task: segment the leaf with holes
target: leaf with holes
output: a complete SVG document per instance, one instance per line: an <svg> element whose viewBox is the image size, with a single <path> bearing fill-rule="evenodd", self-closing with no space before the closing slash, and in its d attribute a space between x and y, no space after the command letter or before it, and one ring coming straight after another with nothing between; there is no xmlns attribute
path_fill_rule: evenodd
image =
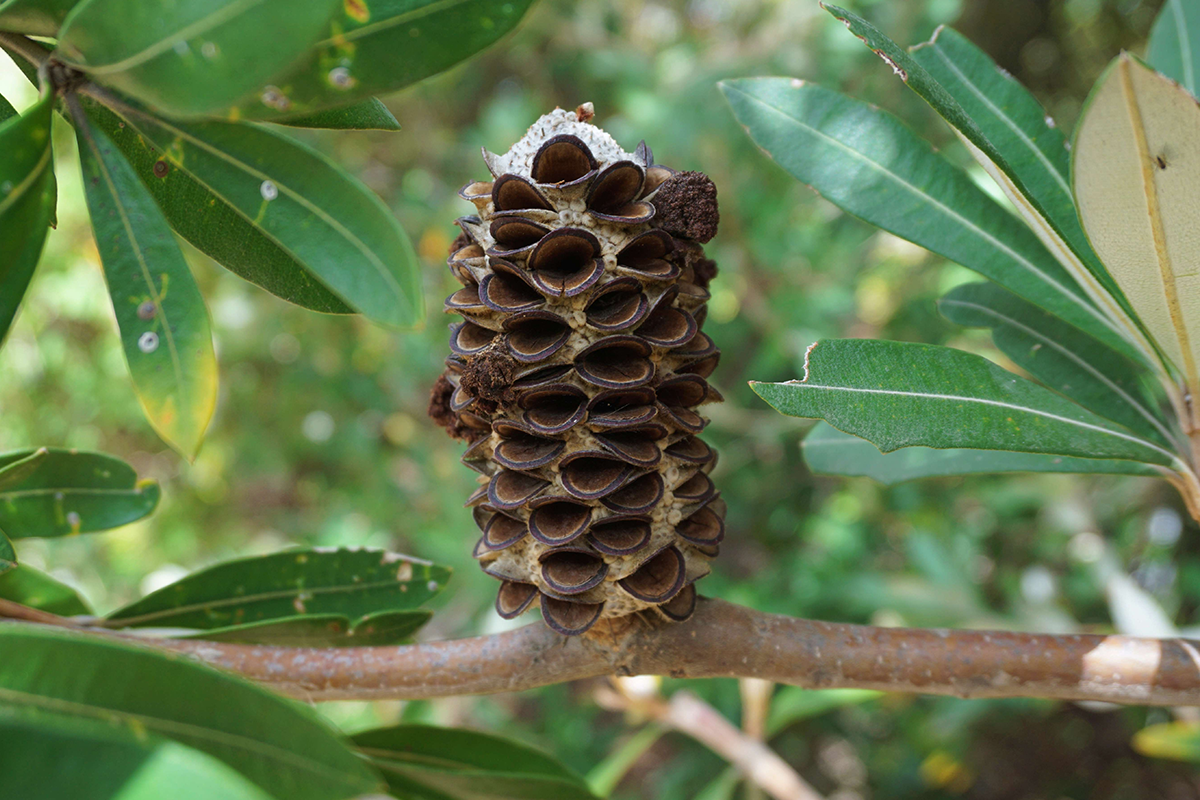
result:
<svg viewBox="0 0 1200 800"><path fill-rule="evenodd" d="M0 597L27 606L62 616L91 615L91 609L73 588L41 572L26 565L18 565L0 574Z"/></svg>
<svg viewBox="0 0 1200 800"><path fill-rule="evenodd" d="M1152 28L1146 52L1146 61L1155 69L1184 86L1193 96L1200 97L1200 4L1192 0L1166 0Z"/></svg>
<svg viewBox="0 0 1200 800"><path fill-rule="evenodd" d="M154 481L139 481L135 471L122 461L107 455L59 449L42 448L0 454L0 526L11 538L52 537L106 530L130 523L151 514L158 502L161 492Z"/></svg>
<svg viewBox="0 0 1200 800"><path fill-rule="evenodd" d="M940 300L938 306L943 316L959 325L991 328L995 345L1019 366L1046 385L1091 410L1161 444L1170 444L1175 439L1158 400L1147 395L1143 388L1148 385L1146 369L1098 341L994 284L972 283L957 287Z"/></svg>
<svg viewBox="0 0 1200 800"><path fill-rule="evenodd" d="M162 152L113 111L84 99L89 117L114 143L132 166L176 233L235 274L287 301L321 313L353 313L351 309L319 280L304 263L298 260L251 219L246 217L185 170L172 167L162 156Z"/></svg>
<svg viewBox="0 0 1200 800"><path fill-rule="evenodd" d="M726 81L719 84L740 123L746 127L754 141L794 177L811 186L836 205L870 223L972 269L1118 349L1129 349L1117 325L1097 309L1027 226L1006 211L897 119L883 111L818 86L784 78L760 78Z"/></svg>
<svg viewBox="0 0 1200 800"><path fill-rule="evenodd" d="M1177 457L1168 450L1086 410L1047 389L1004 370L980 356L940 346L873 340L831 340L821 340L807 349L804 380L781 383L751 383L751 388L781 413L799 417L824 419L833 427L872 442L884 453L910 446L996 450L1096 458L1121 459L1161 465L1177 465Z"/></svg>
<svg viewBox="0 0 1200 800"><path fill-rule="evenodd" d="M314 710L242 680L181 658L99 636L20 625L0 625L0 701L6 720L105 722L115 732L132 732L170 739L215 757L279 800L338 800L380 790L379 777Z"/></svg>
<svg viewBox="0 0 1200 800"><path fill-rule="evenodd" d="M367 615L355 621L344 615L336 614L293 616L206 630L202 632L181 637L214 641L296 647L342 647L395 645L405 642L433 616L431 611L391 611Z"/></svg>
<svg viewBox="0 0 1200 800"><path fill-rule="evenodd" d="M1081 221L1092 243L1159 347L1181 373L1192 397L1200 396L1200 240L1196 235L1200 200L1200 104L1186 90L1126 54L1114 60L1091 92L1076 130L1073 150L1073 180Z"/></svg>
<svg viewBox="0 0 1200 800"><path fill-rule="evenodd" d="M130 165L104 133L81 113L75 115L86 198L125 354L139 402L156 432L170 445L191 459L196 454L215 408L218 376L208 313L199 290L167 222Z"/></svg>
<svg viewBox="0 0 1200 800"><path fill-rule="evenodd" d="M212 194L233 209L305 267L310 274L354 310L379 323L398 328L411 328L423 322L424 313L420 273L413 247L391 211L373 193L326 157L263 125L219 122L187 123L168 121L131 108L121 110L127 120L163 153L161 157L173 169L183 169Z"/></svg>
<svg viewBox="0 0 1200 800"><path fill-rule="evenodd" d="M439 800L596 800L581 777L551 757L517 742L490 735L465 730L421 725L401 725L396 727L367 731L353 736L354 742L384 775L392 792L401 797L435 798Z"/></svg>
<svg viewBox="0 0 1200 800"><path fill-rule="evenodd" d="M340 615L354 620L381 611L413 611L441 591L450 577L450 569L381 550L309 548L228 561L197 572L107 616L110 627L174 627L206 630L304 615Z"/></svg>
<svg viewBox="0 0 1200 800"><path fill-rule="evenodd" d="M235 109L239 117L270 120L342 105L371 96L391 93L442 71L484 49L513 29L531 5L533 0L512 0L500 4L492 0L345 0L320 40L310 48L298 67L269 84L261 86L255 97Z"/></svg>
<svg viewBox="0 0 1200 800"><path fill-rule="evenodd" d="M56 57L97 83L113 87L167 114L176 116L223 115L228 108L298 62L325 30L340 0L176 0L170 3L147 3L142 0L87 0L70 13L59 36Z"/></svg>
<svg viewBox="0 0 1200 800"><path fill-rule="evenodd" d="M0 345L4 341L22 301L40 256L45 238L54 213L56 190L50 132L54 97L50 92L23 115L11 116L0 124L0 152L5 156L0 161Z"/></svg>
<svg viewBox="0 0 1200 800"><path fill-rule="evenodd" d="M927 447L911 446L884 453L869 441L835 429L826 422L817 423L801 444L804 458L810 469L817 474L870 478L887 486L913 480L949 476L1026 472L1098 474L1123 474L1162 477L1161 468L1126 460L1082 458L1046 454L972 449L938 449Z"/></svg>

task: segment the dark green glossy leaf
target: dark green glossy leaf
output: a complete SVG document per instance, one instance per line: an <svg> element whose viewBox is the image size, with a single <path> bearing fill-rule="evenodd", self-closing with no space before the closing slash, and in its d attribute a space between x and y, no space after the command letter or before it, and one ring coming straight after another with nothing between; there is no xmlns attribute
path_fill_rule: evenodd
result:
<svg viewBox="0 0 1200 800"><path fill-rule="evenodd" d="M830 339L817 342L807 350L804 380L781 383L751 383L752 389L780 412L799 417L824 419L837 429L868 440L885 453L908 446L997 450L1130 460L1170 466L1178 461L1176 455L1036 384L1004 370L980 356L940 346L887 341Z"/></svg>
<svg viewBox="0 0 1200 800"><path fill-rule="evenodd" d="M107 530L138 520L152 512L161 496L158 485L151 481L139 481L134 469L118 459L102 454L43 448L39 451L26 450L0 454L0 470L16 468L13 473L21 479L11 485L0 481L0 526L13 538L50 537Z"/></svg>
<svg viewBox="0 0 1200 800"><path fill-rule="evenodd" d="M4 341L33 275L54 211L56 193L50 131L54 96L48 93L23 115L10 117L0 125L0 227L0 345Z"/></svg>
<svg viewBox="0 0 1200 800"><path fill-rule="evenodd" d="M393 792L400 797L428 800L590 800L595 798L581 777L551 757L517 742L471 731L420 725L403 725L364 732L353 737L354 742L382 772Z"/></svg>
<svg viewBox="0 0 1200 800"><path fill-rule="evenodd" d="M377 777L309 707L282 698L245 681L183 659L97 636L9 623L0 626L0 708L8 719L44 719L103 721L113 728L168 738L216 757L279 800L337 800L374 791L380 786Z"/></svg>
<svg viewBox="0 0 1200 800"><path fill-rule="evenodd" d="M1162 477L1160 469L1136 461L1083 458L1047 454L971 449L941 449L913 446L883 453L871 442L837 430L822 421L814 427L802 444L804 458L813 472L820 474L870 478L886 486L926 478L965 475L1028 472L1060 473L1125 474Z"/></svg>
<svg viewBox="0 0 1200 800"><path fill-rule="evenodd" d="M786 78L756 78L721 82L721 87L735 114L757 144L790 173L851 214L972 269L1118 349L1130 350L1116 324L1098 310L1028 227L993 201L962 171L954 167L892 115L821 87Z"/></svg>
<svg viewBox="0 0 1200 800"><path fill-rule="evenodd" d="M262 88L253 99L236 109L245 118L270 119L332 107L395 91L444 70L488 46L515 27L533 0L513 0L501 3L494 0L345 0L323 37L304 58L300 66Z"/></svg>
<svg viewBox="0 0 1200 800"><path fill-rule="evenodd" d="M1152 28L1146 52L1146 60L1155 69L1181 84L1196 97L1200 97L1200 5L1193 0L1166 0Z"/></svg>
<svg viewBox="0 0 1200 800"><path fill-rule="evenodd" d="M354 130L374 130L399 131L401 126L392 113L379 99L373 97L355 104L322 110L296 116L273 119L273 122L294 127L308 128Z"/></svg>
<svg viewBox="0 0 1200 800"><path fill-rule="evenodd" d="M390 210L373 193L324 156L265 126L223 122L191 123L169 122L131 109L126 118L159 149L172 169L183 169L308 268L309 272L353 309L382 324L402 328L421 324L424 314L419 265L411 244Z"/></svg>
<svg viewBox="0 0 1200 800"><path fill-rule="evenodd" d="M7 572L17 565L17 559L14 547L3 531L0 531L0 573Z"/></svg>
<svg viewBox="0 0 1200 800"><path fill-rule="evenodd" d="M939 309L947 319L964 326L991 328L996 346L1022 368L1046 385L1100 415L1117 422L1147 438L1166 444L1171 442L1172 434L1162 416L1141 389L1147 370L1121 354L994 284L976 283L959 286L939 301Z"/></svg>
<svg viewBox="0 0 1200 800"><path fill-rule="evenodd" d="M69 13L81 0L8 0L0 3L0 30L8 30L31 35L54 36Z"/></svg>
<svg viewBox="0 0 1200 800"><path fill-rule="evenodd" d="M113 627L145 626L191 628L205 630L303 615L335 614L355 619L381 611L414 610L439 592L451 576L449 569L380 550L311 548L289 550L274 554L225 562L195 573L109 615L108 619Z"/></svg>
<svg viewBox="0 0 1200 800"><path fill-rule="evenodd" d="M24 605L61 616L91 615L92 611L74 589L27 565L18 565L0 575L0 597Z"/></svg>
<svg viewBox="0 0 1200 800"><path fill-rule="evenodd" d="M432 617L432 611L403 611L399 612L384 612L365 616L356 622L343 615L331 614L296 616L212 629L180 638L188 638L227 642L300 647L344 647L393 645L406 641Z"/></svg>
<svg viewBox="0 0 1200 800"><path fill-rule="evenodd" d="M1069 182L1069 161L1065 138L1033 96L970 41L951 29L939 28L931 41L905 51L860 17L842 9L826 5L827 9L887 62L913 90L952 126L976 159L996 181L1022 217L1092 301L1117 322L1119 331L1153 363L1152 351L1132 319L1126 300L1088 243L1079 222ZM1136 352L1127 346L1122 349L1132 355Z"/></svg>
<svg viewBox="0 0 1200 800"><path fill-rule="evenodd" d="M164 113L176 116L223 115L228 108L298 62L327 28L339 0L179 0L169 3L148 3L143 0L87 0L66 19L58 41L57 57L98 83L114 87Z"/></svg>
<svg viewBox="0 0 1200 800"><path fill-rule="evenodd" d="M159 800L168 795L174 800L270 800L270 796L223 763L199 751L159 737L138 736L128 729L113 729L103 724L43 716L6 719L0 710L0 797L24 800Z"/></svg>
<svg viewBox="0 0 1200 800"><path fill-rule="evenodd" d="M311 274L310 270L270 237L251 219L244 216L185 170L173 167L162 159L162 153L115 113L98 104L88 103L88 115L110 138L130 163L166 217L171 227L198 249L234 273L287 301L321 313L353 313L350 308Z"/></svg>
<svg viewBox="0 0 1200 800"><path fill-rule="evenodd" d="M16 110L7 99L0 95L0 123L19 115Z"/></svg>
<svg viewBox="0 0 1200 800"><path fill-rule="evenodd" d="M150 423L165 441L187 457L195 457L215 408L218 377L208 313L200 292L166 220L131 166L107 136L81 113L75 119L87 203L126 358L138 398Z"/></svg>

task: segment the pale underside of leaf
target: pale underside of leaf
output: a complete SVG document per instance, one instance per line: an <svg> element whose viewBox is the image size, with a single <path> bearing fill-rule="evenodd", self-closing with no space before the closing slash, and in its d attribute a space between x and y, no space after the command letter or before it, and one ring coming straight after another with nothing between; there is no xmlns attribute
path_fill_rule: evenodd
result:
<svg viewBox="0 0 1200 800"><path fill-rule="evenodd" d="M1200 344L1200 105L1181 87L1124 54L1110 68L1093 92L1079 126L1074 155L1074 181L1081 219L1092 243L1163 352L1180 369L1193 397L1200 396L1197 348Z"/></svg>

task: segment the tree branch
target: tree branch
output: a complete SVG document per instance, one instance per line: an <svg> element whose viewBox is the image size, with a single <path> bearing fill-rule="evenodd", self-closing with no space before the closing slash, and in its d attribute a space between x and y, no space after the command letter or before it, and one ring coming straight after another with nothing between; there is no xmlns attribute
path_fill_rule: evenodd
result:
<svg viewBox="0 0 1200 800"><path fill-rule="evenodd" d="M518 691L551 684L606 675L660 674L675 677L753 677L810 688L859 688L965 697L1038 697L1148 705L1200 706L1200 641L1093 635L1047 635L1007 632L883 628L814 621L764 613L718 600L701 599L694 617L686 623L652 622L640 617L618 620L584 637L562 637L539 623L496 635L405 646L319 649L244 645L123 635L126 640L180 653L262 683L288 695L311 700L411 699ZM100 636L114 634L76 626Z"/></svg>

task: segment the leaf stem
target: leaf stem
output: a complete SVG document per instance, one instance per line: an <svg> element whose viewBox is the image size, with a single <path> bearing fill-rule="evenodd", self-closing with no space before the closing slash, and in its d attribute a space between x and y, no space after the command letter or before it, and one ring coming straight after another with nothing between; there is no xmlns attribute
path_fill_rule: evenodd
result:
<svg viewBox="0 0 1200 800"><path fill-rule="evenodd" d="M50 50L29 37L13 33L0 32L0 47L11 53L17 54L34 66L40 69L50 58Z"/></svg>

